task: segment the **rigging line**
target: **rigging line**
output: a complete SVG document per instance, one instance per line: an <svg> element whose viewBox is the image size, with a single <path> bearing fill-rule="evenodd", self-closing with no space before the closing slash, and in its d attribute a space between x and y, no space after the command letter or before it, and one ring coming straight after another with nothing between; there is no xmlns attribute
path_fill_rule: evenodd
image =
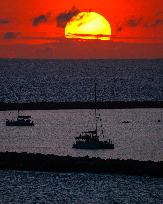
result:
<svg viewBox="0 0 163 204"><path fill-rule="evenodd" d="M96 110L97 101L96 88L97 85L95 80L95 115L96 129L96 135L97 133L97 108Z"/></svg>

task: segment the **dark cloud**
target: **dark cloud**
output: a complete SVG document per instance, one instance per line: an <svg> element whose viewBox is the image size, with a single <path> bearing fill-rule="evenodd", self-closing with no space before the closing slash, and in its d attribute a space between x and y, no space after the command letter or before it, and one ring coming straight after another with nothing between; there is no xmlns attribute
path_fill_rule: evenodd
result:
<svg viewBox="0 0 163 204"><path fill-rule="evenodd" d="M19 35L21 33L17 32L6 32L3 37L3 38L8 40L12 39L16 39Z"/></svg>
<svg viewBox="0 0 163 204"><path fill-rule="evenodd" d="M154 27L163 26L163 19L156 19L154 22L150 23L148 23L144 24L144 27L149 28Z"/></svg>
<svg viewBox="0 0 163 204"><path fill-rule="evenodd" d="M141 23L143 22L143 17L135 18L137 17L131 17L127 19L123 22L125 23L119 24L119 26L117 26L117 30L115 31L120 32L121 32L126 28L124 27L129 27L133 28L138 26L142 24Z"/></svg>
<svg viewBox="0 0 163 204"><path fill-rule="evenodd" d="M74 38L79 38L84 39L84 38L88 40L90 40L86 38L88 37L92 37L89 39L93 40L94 39L95 40L105 38L105 39L109 39L111 36L112 35L108 35L98 34L97 35L91 34L71 34L73 35L69 35Z"/></svg>
<svg viewBox="0 0 163 204"><path fill-rule="evenodd" d="M161 16L163 13L162 11L158 11L156 14L156 16Z"/></svg>
<svg viewBox="0 0 163 204"><path fill-rule="evenodd" d="M163 19L156 19L154 23L153 21L152 27L160 26L163 25Z"/></svg>
<svg viewBox="0 0 163 204"><path fill-rule="evenodd" d="M127 26L132 27L136 27L140 25L143 19L143 17L139 18L131 18L128 20L127 21L126 25L127 23Z"/></svg>
<svg viewBox="0 0 163 204"><path fill-rule="evenodd" d="M118 26L117 27L117 33L120 32L124 31L123 30L126 26L132 28L139 26L141 26L145 28L150 28L154 27L163 26L163 17L161 15L163 14L162 12L158 12L157 15L158 16L160 17L158 18L157 18L154 20L149 22L146 18L145 20L145 17L133 18L135 17L131 18L130 18L127 20L122 24Z"/></svg>
<svg viewBox="0 0 163 204"><path fill-rule="evenodd" d="M64 28L66 25L68 21L70 21L71 18L80 12L77 8L73 7L72 6L71 10L60 13L56 18L57 26L60 27Z"/></svg>
<svg viewBox="0 0 163 204"><path fill-rule="evenodd" d="M112 36L112 39L121 39L136 40L152 40L153 41L154 40L158 40L163 41L163 37L157 37L158 38L156 39L156 37L151 37L139 36L134 36L136 37L130 36L121 36L123 37L119 36Z"/></svg>
<svg viewBox="0 0 163 204"><path fill-rule="evenodd" d="M0 19L0 24L8 24L9 22L9 20L7 19Z"/></svg>
<svg viewBox="0 0 163 204"><path fill-rule="evenodd" d="M53 41L57 41L59 39L63 39L59 37L51 37L39 36L41 37L35 36L23 36L23 39L26 40L46 40L44 41L48 40L49 42L49 40Z"/></svg>
<svg viewBox="0 0 163 204"><path fill-rule="evenodd" d="M122 26L120 26L117 28L117 32L121 32L123 30Z"/></svg>
<svg viewBox="0 0 163 204"><path fill-rule="evenodd" d="M32 24L33 26L37 26L41 24L46 23L48 22L50 15L51 14L47 14L45 15L41 15L34 18L33 17Z"/></svg>

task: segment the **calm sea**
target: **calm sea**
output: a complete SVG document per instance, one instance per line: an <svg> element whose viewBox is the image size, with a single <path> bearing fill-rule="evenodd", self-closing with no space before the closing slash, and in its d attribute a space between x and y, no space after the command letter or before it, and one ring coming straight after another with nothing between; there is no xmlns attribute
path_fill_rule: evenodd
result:
<svg viewBox="0 0 163 204"><path fill-rule="evenodd" d="M59 60L0 60L0 102L61 101L94 101L94 83L97 82L97 97L99 101L112 101L149 100L154 101L163 100L163 60L96 60L92 61L88 60L78 60L74 61L70 60L63 61ZM100 110L105 137L105 139L111 139L115 145L115 150L90 150L85 151L72 149L72 145L75 137L79 135L81 131L94 129L94 115L93 110L77 110L25 111L21 114L30 114L35 123L35 127L5 127L5 120L8 118L13 118L17 116L16 110L11 112L5 111L0 111L0 151L33 152L40 152L46 154L51 154L81 156L89 155L91 157L148 160L158 161L163 160L163 109L128 109L123 110ZM0 171L0 204L9 203L85 203L149 203L163 203L163 180L158 178L128 176L95 174L79 174L73 173L69 174L29 172ZM123 121L129 121L129 123L123 123Z"/></svg>
<svg viewBox="0 0 163 204"><path fill-rule="evenodd" d="M163 109L140 109L118 110L112 109L114 110L99 110L102 120L102 122L105 138L101 137L101 139L111 139L115 145L115 150L78 150L71 148L74 142L74 138L78 136L82 131L95 130L94 110L53 110L47 111L43 110L39 111L23 111L22 114L31 115L35 125L34 127L9 127L5 125L6 118L13 119L17 117L17 112L13 111L10 115L8 111L0 111L0 151L12 151L21 152L25 151L30 152L40 152L46 154L82 156L90 155L90 157L113 158L127 159L148 160L158 161L163 159ZM98 126L100 134L100 122ZM123 121L127 121L130 123L123 123ZM162 122L158 122L159 119Z"/></svg>
<svg viewBox="0 0 163 204"><path fill-rule="evenodd" d="M163 100L163 60L75 60L77 61L69 60L18 60L0 60L0 101L8 102L19 101L29 102L32 101L94 101L94 83L97 82L97 97L99 101L109 101L150 100L154 101Z"/></svg>
<svg viewBox="0 0 163 204"><path fill-rule="evenodd" d="M0 171L0 203L3 204L71 204L143 204L162 204L163 200L163 179L161 178L140 177L132 176L117 175L103 174L91 174L83 173L85 174L71 173L64 174L62 173L51 173L29 172L7 171Z"/></svg>

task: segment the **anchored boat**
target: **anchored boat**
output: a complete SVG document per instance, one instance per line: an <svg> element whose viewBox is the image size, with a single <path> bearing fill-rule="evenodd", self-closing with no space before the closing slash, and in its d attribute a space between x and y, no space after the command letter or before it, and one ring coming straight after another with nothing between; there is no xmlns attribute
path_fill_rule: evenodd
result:
<svg viewBox="0 0 163 204"><path fill-rule="evenodd" d="M31 120L31 116L19 115L19 109L18 111L18 115L16 119L14 120L12 120L6 119L6 126L34 126L34 122Z"/></svg>
<svg viewBox="0 0 163 204"><path fill-rule="evenodd" d="M31 116L27 115L20 115L20 109L18 109L18 114L16 119L10 119L12 120L6 119L6 126L34 126L34 122L31 120ZM22 94L18 95L18 101L20 101L20 95ZM21 88L20 86L20 94L21 92L22 86Z"/></svg>
<svg viewBox="0 0 163 204"><path fill-rule="evenodd" d="M108 141L102 140L100 140L100 135L104 137L103 133L103 129L102 128L99 135L99 131L98 124L99 120L101 122L102 120L99 113L97 116L96 103L96 83L95 86L95 126L96 124L95 129L96 130L83 132L77 137L75 137L75 141L76 140L72 147L76 149L114 149L114 145L112 141L109 139ZM102 123L100 127L101 129L102 127Z"/></svg>
<svg viewBox="0 0 163 204"><path fill-rule="evenodd" d="M98 134L97 136L97 131L95 130L96 131L91 131L83 132L79 135L81 136L75 138L76 140L77 141L73 144L73 148L80 149L114 149L114 145L110 139L108 140L110 141L100 141Z"/></svg>

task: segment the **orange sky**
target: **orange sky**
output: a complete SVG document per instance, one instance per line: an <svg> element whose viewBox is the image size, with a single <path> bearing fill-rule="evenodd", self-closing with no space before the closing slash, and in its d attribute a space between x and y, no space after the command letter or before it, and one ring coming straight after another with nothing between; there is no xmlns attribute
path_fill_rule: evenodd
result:
<svg viewBox="0 0 163 204"><path fill-rule="evenodd" d="M163 5L162 0L60 0L32 0L28 1L18 0L5 0L0 2L0 57L3 58L11 57L18 58L163 58ZM66 24L73 15L85 11L94 11L104 16L110 24L112 29L112 36L110 41L90 40L85 41L74 39L66 39L64 36L64 29Z"/></svg>

